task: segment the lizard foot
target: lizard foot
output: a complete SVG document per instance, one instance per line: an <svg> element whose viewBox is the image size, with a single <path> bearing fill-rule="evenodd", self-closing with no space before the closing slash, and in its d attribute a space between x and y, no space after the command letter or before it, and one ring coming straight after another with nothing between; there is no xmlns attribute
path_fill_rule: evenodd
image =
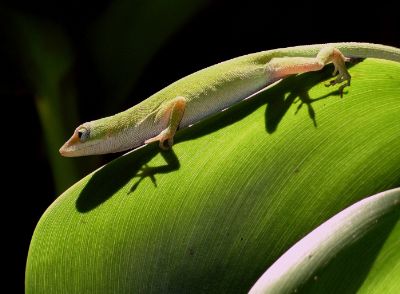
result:
<svg viewBox="0 0 400 294"><path fill-rule="evenodd" d="M342 53L338 50L333 51L332 61L333 63L335 68L333 74L334 77L337 73L338 74L336 78L324 85L327 87L332 86L338 84L342 84L338 89L341 97L343 97L343 91L345 87L350 86L351 76L348 71L346 67L345 62L349 62L351 58L344 57Z"/></svg>
<svg viewBox="0 0 400 294"><path fill-rule="evenodd" d="M159 147L164 150L167 150L171 148L173 144L173 135L167 129L163 131L158 135L145 141L144 143L147 144L154 142L159 141Z"/></svg>

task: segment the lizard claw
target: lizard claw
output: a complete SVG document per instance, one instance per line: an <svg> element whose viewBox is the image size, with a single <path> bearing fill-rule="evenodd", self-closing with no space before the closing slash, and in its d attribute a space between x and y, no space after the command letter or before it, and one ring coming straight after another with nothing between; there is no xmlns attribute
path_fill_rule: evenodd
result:
<svg viewBox="0 0 400 294"><path fill-rule="evenodd" d="M337 77L334 79L325 84L326 87L332 86L338 84L345 83L340 86L338 91L339 91L341 97L343 97L343 91L345 87L350 86L351 77L346 68L339 64L334 63L335 65L334 75L337 75L335 74L339 73Z"/></svg>
<svg viewBox="0 0 400 294"><path fill-rule="evenodd" d="M164 130L158 135L145 141L145 144L148 144L154 142L159 141L159 147L164 150L167 150L171 148L173 144L173 136L171 136L167 130ZM167 144L164 143L167 142Z"/></svg>
<svg viewBox="0 0 400 294"><path fill-rule="evenodd" d="M336 52L336 53L333 57L334 70L333 75L335 75L338 73L337 77L333 80L329 81L325 86L327 87L343 83L339 88L339 92L341 97L343 97L343 91L345 87L350 86L350 84L351 76L347 70L345 63L350 61L350 58L344 57L340 52Z"/></svg>

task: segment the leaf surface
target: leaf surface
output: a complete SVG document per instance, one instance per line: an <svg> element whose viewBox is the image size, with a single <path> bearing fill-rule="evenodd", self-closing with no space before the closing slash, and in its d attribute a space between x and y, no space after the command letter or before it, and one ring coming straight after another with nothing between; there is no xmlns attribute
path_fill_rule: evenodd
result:
<svg viewBox="0 0 400 294"><path fill-rule="evenodd" d="M342 99L334 89L325 87L323 82L330 77L332 66L321 72L305 74L289 78L260 94L187 129L179 131L172 151L160 153L156 144L144 147L119 158L84 178L69 189L52 204L39 221L30 246L26 272L26 293L243 293L248 291L267 268L295 243L319 225L352 204L370 195L400 186L400 67L398 63L368 59L350 68L352 83ZM370 274L381 271L371 264Z"/></svg>

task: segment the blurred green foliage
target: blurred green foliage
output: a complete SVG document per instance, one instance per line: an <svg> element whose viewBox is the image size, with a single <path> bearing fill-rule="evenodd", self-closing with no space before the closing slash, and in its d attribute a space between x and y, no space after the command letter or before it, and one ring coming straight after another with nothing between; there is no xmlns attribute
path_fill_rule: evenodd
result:
<svg viewBox="0 0 400 294"><path fill-rule="evenodd" d="M17 34L18 48L25 48L21 52L23 66L25 69L26 77L30 83L34 91L36 107L40 120L45 140L46 150L53 172L55 184L57 191L61 192L80 176L78 168L73 161L69 161L61 158L58 152L58 148L67 137L69 127L78 121L75 86L71 78L71 72L74 60L71 46L61 29L53 24L24 15L20 15L14 14L13 18Z"/></svg>
<svg viewBox="0 0 400 294"><path fill-rule="evenodd" d="M27 80L34 91L35 102L44 135L47 154L51 165L57 193L60 193L90 170L98 166L98 157L84 161L62 158L57 151L78 125L84 121L80 118L81 110L88 104L104 116L118 111L134 85L141 72L166 39L187 22L189 18L205 4L208 0L185 1L181 0L169 1L140 1L120 0L111 2L103 14L85 28L87 39L83 46L89 51L94 69L100 80L103 89L107 89L103 99L90 98L78 99L82 97L76 84L76 70L78 60L75 55L75 44L68 36L64 28L52 22L28 14L9 10L8 15L13 32L12 43L19 50L18 55Z"/></svg>
<svg viewBox="0 0 400 294"><path fill-rule="evenodd" d="M90 46L96 66L112 98L106 104L115 111L121 100L126 99L129 92L143 70L155 53L169 37L186 23L208 0L175 0L171 1L159 0L150 1L136 0L120 0L114 2L101 19L95 22L91 28L89 36ZM184 44L177 44L177 46L184 46Z"/></svg>

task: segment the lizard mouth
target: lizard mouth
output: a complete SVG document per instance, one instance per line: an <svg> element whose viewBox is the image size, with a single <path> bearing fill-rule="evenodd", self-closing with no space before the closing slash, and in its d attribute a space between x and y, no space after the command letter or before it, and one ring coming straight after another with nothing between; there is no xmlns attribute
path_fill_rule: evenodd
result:
<svg viewBox="0 0 400 294"><path fill-rule="evenodd" d="M59 150L59 151L62 156L69 157L74 156L73 154L77 149L79 143L79 137L74 131L74 133L71 137Z"/></svg>
<svg viewBox="0 0 400 294"><path fill-rule="evenodd" d="M75 157L93 154L95 153L90 152L91 148L90 147L97 145L102 142L97 141L91 142L81 143L78 137L78 140L76 140L73 135L59 150L59 152L62 156L67 157Z"/></svg>
<svg viewBox="0 0 400 294"><path fill-rule="evenodd" d="M64 144L59 150L59 152L62 156L66 157L70 157L74 156L73 153L73 152L70 147L66 144Z"/></svg>

